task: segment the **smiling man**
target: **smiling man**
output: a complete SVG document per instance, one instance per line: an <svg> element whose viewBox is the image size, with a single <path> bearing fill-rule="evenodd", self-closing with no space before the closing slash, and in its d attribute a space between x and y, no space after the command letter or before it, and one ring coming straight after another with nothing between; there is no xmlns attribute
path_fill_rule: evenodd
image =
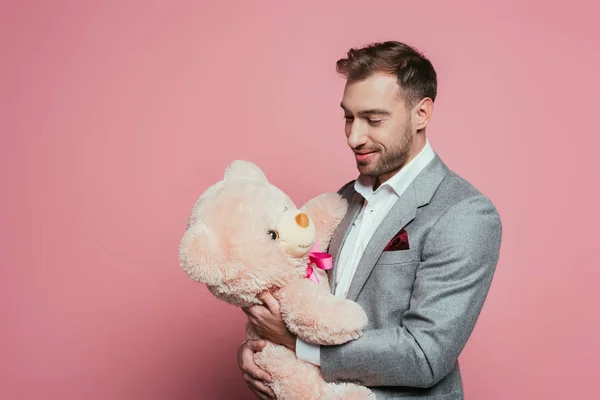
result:
<svg viewBox="0 0 600 400"><path fill-rule="evenodd" d="M264 338L293 349L299 358L320 366L325 381L354 381L370 387L379 398L464 399L458 358L474 327L488 292L499 256L502 232L501 222L495 206L474 187L447 167L433 150L426 136L427 126L432 117L437 88L437 76L432 64L414 48L400 42L386 42L349 50L347 58L337 61L337 69L347 80L341 104L345 117L345 131L348 145L353 152L359 173L357 179L344 185L339 191L349 202L349 211L332 238L329 250L335 261L330 277L333 294L357 301L370 319L363 336L343 345L321 346L305 342L288 331L281 318L277 301L268 293L263 296L264 306L254 306L245 310L256 329ZM249 386L260 399L273 398L273 393L265 383L271 378L253 363L253 354L263 348L264 341L248 341L238 351L239 365Z"/></svg>

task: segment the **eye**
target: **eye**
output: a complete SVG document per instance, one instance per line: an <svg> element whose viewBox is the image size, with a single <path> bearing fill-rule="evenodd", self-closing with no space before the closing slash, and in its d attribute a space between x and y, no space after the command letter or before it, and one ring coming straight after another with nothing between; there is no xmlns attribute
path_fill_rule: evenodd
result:
<svg viewBox="0 0 600 400"><path fill-rule="evenodd" d="M369 119L368 121L369 125L373 126L377 126L382 125L380 124L384 121L382 120L371 120Z"/></svg>
<svg viewBox="0 0 600 400"><path fill-rule="evenodd" d="M347 121L345 122L350 122L354 119L353 118L352 116L344 116L344 119Z"/></svg>
<svg viewBox="0 0 600 400"><path fill-rule="evenodd" d="M269 230L267 233L269 236L271 240L276 241L279 237L279 236L278 232L273 230Z"/></svg>

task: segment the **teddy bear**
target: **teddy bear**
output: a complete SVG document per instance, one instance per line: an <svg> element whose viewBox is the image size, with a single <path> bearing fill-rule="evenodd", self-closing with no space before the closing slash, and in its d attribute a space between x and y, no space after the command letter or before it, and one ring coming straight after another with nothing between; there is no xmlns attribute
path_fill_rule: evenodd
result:
<svg viewBox="0 0 600 400"><path fill-rule="evenodd" d="M180 265L190 278L205 285L214 296L234 306L244 307L264 303L256 296L267 290L279 301L282 318L290 331L307 342L324 345L341 344L360 337L367 322L366 314L356 302L331 295L326 269L331 267L331 256L324 252L335 229L347 212L347 202L338 193L324 193L310 200L299 209L284 192L269 182L261 169L251 161L235 160L227 166L223 179L207 189L196 201L189 216L187 227L179 246ZM319 367L298 359L293 351L284 346L267 341L266 347L254 356L255 363L274 378L269 385L279 399L375 399L373 393L366 387L350 382L327 383L322 378ZM246 326L246 338L255 340L258 336L249 322Z"/></svg>

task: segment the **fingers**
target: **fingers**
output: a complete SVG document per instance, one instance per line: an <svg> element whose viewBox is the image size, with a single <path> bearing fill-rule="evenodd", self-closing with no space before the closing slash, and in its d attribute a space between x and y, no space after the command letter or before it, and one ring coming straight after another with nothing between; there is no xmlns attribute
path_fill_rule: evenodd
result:
<svg viewBox="0 0 600 400"><path fill-rule="evenodd" d="M244 374L244 377L249 388L261 399L266 399L270 400L275 398L275 395L272 389L267 386L266 384L259 380L254 379L248 374Z"/></svg>
<svg viewBox="0 0 600 400"><path fill-rule="evenodd" d="M269 400L275 399L275 395L272 389L268 387L265 382L271 382L271 376L257 366L254 361L254 354L263 350L266 345L266 341L262 340L249 340L242 344L238 352L240 368L242 371L247 384L251 391L260 399Z"/></svg>
<svg viewBox="0 0 600 400"><path fill-rule="evenodd" d="M243 363L243 371L248 374L254 379L266 382L271 382L271 376L256 365L253 359L253 353L248 352L242 355Z"/></svg>
<svg viewBox="0 0 600 400"><path fill-rule="evenodd" d="M247 307L241 309L249 316L259 317L263 316L267 313L277 315L280 313L280 309L279 302L274 298L270 292L266 291L257 295L257 298L263 302L265 306L259 305L254 305Z"/></svg>
<svg viewBox="0 0 600 400"><path fill-rule="evenodd" d="M266 346L266 342L263 340L248 340L241 348L239 352L239 362L240 368L244 374L248 374L254 379L266 382L271 382L271 376L267 373L258 367L254 361L254 353L261 351Z"/></svg>
<svg viewBox="0 0 600 400"><path fill-rule="evenodd" d="M258 352L262 350L266 345L266 341L264 340L249 340L246 342L246 346L254 352Z"/></svg>
<svg viewBox="0 0 600 400"><path fill-rule="evenodd" d="M267 314L271 312L270 311L267 307L260 305L253 305L253 306L242 308L243 312L250 317L258 318L262 318L262 317Z"/></svg>
<svg viewBox="0 0 600 400"><path fill-rule="evenodd" d="M259 325L257 318L252 314L249 312L244 311L246 314L249 320L255 327Z"/></svg>
<svg viewBox="0 0 600 400"><path fill-rule="evenodd" d="M257 295L257 296L265 305L272 314L278 314L280 310L279 309L279 302L274 298L270 292L266 291Z"/></svg>

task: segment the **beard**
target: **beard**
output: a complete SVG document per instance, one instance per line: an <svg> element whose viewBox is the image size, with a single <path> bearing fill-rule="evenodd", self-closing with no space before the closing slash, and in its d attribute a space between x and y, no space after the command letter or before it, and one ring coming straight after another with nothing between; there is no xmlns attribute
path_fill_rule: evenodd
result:
<svg viewBox="0 0 600 400"><path fill-rule="evenodd" d="M409 158L410 152L414 138L412 131L412 125L410 120L406 122L400 141L385 149L380 145L369 150L378 153L378 159L374 162L361 162L357 161L357 167L360 173L367 176L375 178L393 171L398 170L404 166Z"/></svg>

